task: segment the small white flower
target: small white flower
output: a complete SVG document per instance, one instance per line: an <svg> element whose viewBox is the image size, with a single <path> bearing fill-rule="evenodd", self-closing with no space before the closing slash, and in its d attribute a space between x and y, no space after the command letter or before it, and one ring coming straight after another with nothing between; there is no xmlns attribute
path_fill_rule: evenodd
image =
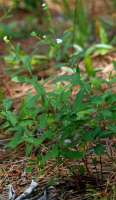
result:
<svg viewBox="0 0 116 200"><path fill-rule="evenodd" d="M43 35L43 38L46 39L46 35Z"/></svg>
<svg viewBox="0 0 116 200"><path fill-rule="evenodd" d="M64 144L71 144L73 142L69 139L65 139L64 142Z"/></svg>
<svg viewBox="0 0 116 200"><path fill-rule="evenodd" d="M62 39L58 38L57 37L56 42L57 44L61 44L63 42Z"/></svg>
<svg viewBox="0 0 116 200"><path fill-rule="evenodd" d="M8 37L6 36L3 37L4 42L8 43L9 41Z"/></svg>
<svg viewBox="0 0 116 200"><path fill-rule="evenodd" d="M3 41L7 40L7 36L4 36L3 40L5 40Z"/></svg>
<svg viewBox="0 0 116 200"><path fill-rule="evenodd" d="M46 5L46 3L44 3L43 2L42 7L45 7Z"/></svg>

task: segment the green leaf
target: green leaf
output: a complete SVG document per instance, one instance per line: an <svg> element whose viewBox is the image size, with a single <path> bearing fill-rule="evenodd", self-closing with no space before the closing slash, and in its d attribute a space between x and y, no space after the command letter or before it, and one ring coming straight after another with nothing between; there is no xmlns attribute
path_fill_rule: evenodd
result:
<svg viewBox="0 0 116 200"><path fill-rule="evenodd" d="M31 83L35 89L38 95L42 97L45 97L46 92L45 91L44 87L38 82L37 77L33 77L33 80L32 78Z"/></svg>
<svg viewBox="0 0 116 200"><path fill-rule="evenodd" d="M46 128L47 124L47 118L46 114L42 114L39 118L39 127L42 128Z"/></svg>
<svg viewBox="0 0 116 200"><path fill-rule="evenodd" d="M83 88L81 89L80 90L78 94L77 93L75 100L74 99L73 109L75 110L79 110L83 108L83 100L85 93L85 89Z"/></svg>
<svg viewBox="0 0 116 200"><path fill-rule="evenodd" d="M115 77L111 79L110 82L110 83L114 84L112 83L116 83L116 77Z"/></svg>
<svg viewBox="0 0 116 200"><path fill-rule="evenodd" d="M91 103L97 106L101 105L104 101L104 100L102 96L96 96L91 98Z"/></svg>
<svg viewBox="0 0 116 200"><path fill-rule="evenodd" d="M90 30L90 26L88 22L88 21L87 17L88 18L84 2L81 0L77 0L75 3L74 17L73 28L73 42L83 46L85 46L85 42L86 44L88 37L89 39Z"/></svg>
<svg viewBox="0 0 116 200"><path fill-rule="evenodd" d="M7 120L11 123L12 126L16 126L17 122L17 118L15 114L10 111L6 111L5 113L4 111L2 112L3 116L5 116Z"/></svg>
<svg viewBox="0 0 116 200"><path fill-rule="evenodd" d="M16 76L11 79L20 83L22 83L31 84L35 89L38 95L39 96L43 96L41 97L45 96L46 93L44 87L38 82L37 77L33 76L34 77L30 78L23 76Z"/></svg>
<svg viewBox="0 0 116 200"><path fill-rule="evenodd" d="M42 156L42 158L41 163L44 164L45 164L45 162L51 159L57 159L55 158L59 157L59 152L60 154L59 149L57 145L54 145L51 150L49 150L47 154L44 156Z"/></svg>
<svg viewBox="0 0 116 200"><path fill-rule="evenodd" d="M21 134L17 133L16 134L12 139L6 146L6 147L14 149L15 148L20 144L23 142L24 142L23 136Z"/></svg>
<svg viewBox="0 0 116 200"><path fill-rule="evenodd" d="M85 153L83 152L76 151L72 151L66 150L68 151L62 150L61 153L62 156L69 159L74 159L81 160L84 156Z"/></svg>
<svg viewBox="0 0 116 200"><path fill-rule="evenodd" d="M25 76L13 76L12 79L12 81L14 81L18 83L21 83L32 84L32 79L28 78Z"/></svg>
<svg viewBox="0 0 116 200"><path fill-rule="evenodd" d="M29 166L31 167L26 167L25 170L26 174L31 174L33 171L33 167Z"/></svg>
<svg viewBox="0 0 116 200"><path fill-rule="evenodd" d="M25 149L26 153L26 156L30 156L32 152L33 148L33 145L29 143L29 145L27 142L26 147L26 151Z"/></svg>
<svg viewBox="0 0 116 200"><path fill-rule="evenodd" d="M33 137L33 136L26 135L25 134L24 139L25 142L30 144L31 146L31 144L36 147L39 147L43 142L44 141L43 138L38 138L38 139Z"/></svg>
<svg viewBox="0 0 116 200"><path fill-rule="evenodd" d="M94 151L96 155L100 156L104 154L105 153L105 149L104 145L100 144L98 144L94 147Z"/></svg>
<svg viewBox="0 0 116 200"><path fill-rule="evenodd" d="M91 80L92 87L95 87L96 89L100 89L102 83L105 83L105 81L99 78L95 77L94 76Z"/></svg>
<svg viewBox="0 0 116 200"><path fill-rule="evenodd" d="M85 56L84 61L86 71L89 76L94 76L95 75L94 66L93 68L92 58L89 56Z"/></svg>
<svg viewBox="0 0 116 200"><path fill-rule="evenodd" d="M28 127L32 126L34 122L32 121L34 120L28 120L30 119L26 120L28 119L21 121L19 124L20 126L24 128L24 127Z"/></svg>
<svg viewBox="0 0 116 200"><path fill-rule="evenodd" d="M59 82L66 81L72 83L73 87L75 85L77 85L81 83L80 77L78 73L76 73L72 75L63 75L58 77L53 81L55 82Z"/></svg>
<svg viewBox="0 0 116 200"><path fill-rule="evenodd" d="M105 110L104 108L104 110L100 112L101 117L103 117L105 119L110 119L108 120L112 119L112 112L109 110Z"/></svg>
<svg viewBox="0 0 116 200"><path fill-rule="evenodd" d="M32 72L32 68L31 61L31 57L27 55L26 55L22 57L23 66L28 72L29 70L30 75Z"/></svg>
<svg viewBox="0 0 116 200"><path fill-rule="evenodd" d="M92 46L87 49L85 53L85 56L92 55L94 53L98 55L103 55L107 53L113 49L114 48L110 45L106 44L96 44Z"/></svg>
<svg viewBox="0 0 116 200"><path fill-rule="evenodd" d="M84 50L81 52L77 52L73 54L72 55L69 60L68 65L72 67L76 65L77 65L77 64L84 56L84 52L85 54Z"/></svg>
<svg viewBox="0 0 116 200"><path fill-rule="evenodd" d="M94 132L88 132L83 135L83 140L87 142L90 142L94 140L95 139L95 135Z"/></svg>
<svg viewBox="0 0 116 200"><path fill-rule="evenodd" d="M11 99L6 99L4 100L3 101L3 105L6 110L8 110L12 107L12 103L13 103Z"/></svg>
<svg viewBox="0 0 116 200"><path fill-rule="evenodd" d="M33 118L33 119L37 116L38 110L36 106L37 106L37 102L38 98L35 94L35 96L31 94L27 94L27 95L22 102L20 106L19 115L20 118L22 119Z"/></svg>
<svg viewBox="0 0 116 200"><path fill-rule="evenodd" d="M46 131L42 134L43 135L37 138L34 138L34 137L30 135L29 137L29 135L25 135L24 137L24 141L28 143L33 144L33 146L38 147L43 143L44 143L44 141L48 140L53 138L53 132L49 131Z"/></svg>
<svg viewBox="0 0 116 200"><path fill-rule="evenodd" d="M116 125L109 125L108 127L108 131L109 130L116 135ZM115 120L116 120L116 119L115 118Z"/></svg>
<svg viewBox="0 0 116 200"><path fill-rule="evenodd" d="M87 105L86 108L84 104L83 109L83 110L78 111L77 115L77 119L80 120L84 120L91 115L91 114L96 112L97 111L93 108L94 109L90 108L91 109L87 108Z"/></svg>
<svg viewBox="0 0 116 200"><path fill-rule="evenodd" d="M105 29L101 23L99 23L100 27L99 25L99 32L100 42L103 44L107 44L108 42L108 37L107 33Z"/></svg>
<svg viewBox="0 0 116 200"><path fill-rule="evenodd" d="M37 34L35 31L31 32L30 36L31 35L33 37L37 37Z"/></svg>

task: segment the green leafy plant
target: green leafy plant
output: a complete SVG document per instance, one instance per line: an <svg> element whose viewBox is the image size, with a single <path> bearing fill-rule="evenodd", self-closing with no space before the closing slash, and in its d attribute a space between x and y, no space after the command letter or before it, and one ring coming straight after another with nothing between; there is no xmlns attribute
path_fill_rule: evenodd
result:
<svg viewBox="0 0 116 200"><path fill-rule="evenodd" d="M112 149L116 148L113 145L109 147L107 141L115 137L116 123L116 94L112 92L112 86L115 82L116 78L110 75L108 80L104 80L97 78L92 59L93 54L103 55L113 50L113 48L110 44L105 30L101 23L99 35L100 44L95 44L89 45L89 36L91 29L88 23L86 12L82 1L76 1L73 22L70 29L68 29L61 35L63 36L57 38L55 34L55 29L50 27L47 34L40 33L33 31L30 36L37 38L40 45L47 46L47 50L46 54L36 54L36 47L31 55L27 55L21 48L19 45L14 46L7 36L3 38L8 45L9 55L5 56L5 61L8 66L7 71L10 74L12 81L22 84L32 85L35 93L29 92L23 97L17 110L13 108L13 99L1 99L2 104L0 108L0 117L2 122L1 129L13 135L13 136L7 147L14 148L23 143L25 146L27 157L35 150L38 161L44 164L47 160L64 158L69 159L75 159L81 161L79 168L81 173L87 172L89 174L91 173L88 165L88 160L91 159L96 168L98 160L101 166L101 179L102 177L102 157L104 154L109 157L114 164L115 160L112 154ZM34 64L49 63L51 60L60 65L60 66L67 65L71 74L56 77L53 81L54 89L52 92L47 92L42 84L34 74ZM83 60L86 73L81 73L79 68L77 67L80 60ZM100 86L105 83L108 89L103 93ZM44 8L49 16L49 22L51 22L51 16L49 15L48 6ZM79 91L76 91L76 95L72 95L75 87L79 87ZM42 153L41 148L45 146L46 151ZM65 1L65 6L68 6L67 1ZM27 71L26 75L23 74ZM29 3L26 0L25 3ZM116 64L114 63L114 69Z"/></svg>
<svg viewBox="0 0 116 200"><path fill-rule="evenodd" d="M88 22L88 15L85 9L84 2L85 1L77 0L75 2L74 18L73 25L73 43L76 43L82 46L85 46L86 45L89 38L90 30L90 26Z"/></svg>
<svg viewBox="0 0 116 200"><path fill-rule="evenodd" d="M62 158L82 160L88 172L87 159L91 155L101 158L104 153L114 162L115 162L113 157L107 146L103 141L115 136L116 120L115 108L116 102L116 95L109 89L104 93L100 92L101 83L105 83L110 88L114 81L114 77L110 77L107 81L99 79L90 75L88 70L88 74L91 78L87 80L81 74L79 70L75 69L72 75L65 75L59 77L54 80L55 90L52 92L47 93L42 85L38 82L37 77L34 76L32 70L31 57L20 54L19 48L17 46L14 52L13 50L13 58L15 58L15 64L21 65L29 72L29 76L22 76L18 70L18 73L12 74L12 80L20 83L31 84L35 90L35 95L29 92L23 99L18 110L16 111L12 109L12 101L8 99L3 101L3 108L1 111L1 117L5 122L2 128L6 128L8 132L14 133L14 136L8 146L14 148L21 143L25 143L27 156L32 152L33 148L38 149L44 144L48 150L45 155L41 154L37 155L40 161L44 162L52 158ZM81 87L72 101L72 89L77 86ZM38 129L43 131L38 137L35 133ZM66 86L62 86L62 82L67 82ZM95 91L99 91L97 96ZM91 53L91 50L87 51Z"/></svg>

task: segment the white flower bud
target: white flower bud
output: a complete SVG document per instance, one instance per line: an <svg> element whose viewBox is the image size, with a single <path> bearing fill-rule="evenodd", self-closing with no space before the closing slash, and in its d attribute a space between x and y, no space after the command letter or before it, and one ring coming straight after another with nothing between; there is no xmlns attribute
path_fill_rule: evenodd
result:
<svg viewBox="0 0 116 200"><path fill-rule="evenodd" d="M71 144L73 142L69 139L65 139L64 142L64 144Z"/></svg>
<svg viewBox="0 0 116 200"><path fill-rule="evenodd" d="M63 42L62 39L58 38L57 37L56 42L57 44L61 44Z"/></svg>
<svg viewBox="0 0 116 200"><path fill-rule="evenodd" d="M43 2L42 7L45 7L46 5L46 3L44 3Z"/></svg>
<svg viewBox="0 0 116 200"><path fill-rule="evenodd" d="M46 35L43 35L43 38L46 39Z"/></svg>
<svg viewBox="0 0 116 200"><path fill-rule="evenodd" d="M7 36L4 36L3 39L5 43L9 43L10 40L9 40Z"/></svg>

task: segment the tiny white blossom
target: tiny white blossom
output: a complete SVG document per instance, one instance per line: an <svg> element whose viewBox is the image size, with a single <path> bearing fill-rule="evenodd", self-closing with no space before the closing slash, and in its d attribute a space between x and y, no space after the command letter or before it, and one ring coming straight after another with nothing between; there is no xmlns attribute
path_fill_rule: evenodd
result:
<svg viewBox="0 0 116 200"><path fill-rule="evenodd" d="M58 38L56 40L57 44L61 44L63 42L62 39Z"/></svg>
<svg viewBox="0 0 116 200"><path fill-rule="evenodd" d="M71 144L73 142L69 139L65 139L64 142L64 144Z"/></svg>
<svg viewBox="0 0 116 200"><path fill-rule="evenodd" d="M6 36L3 37L4 42L8 43L9 41L8 37Z"/></svg>
<svg viewBox="0 0 116 200"><path fill-rule="evenodd" d="M46 35L43 35L43 38L46 39Z"/></svg>
<svg viewBox="0 0 116 200"><path fill-rule="evenodd" d="M5 40L3 41L7 40L7 36L4 36L3 40Z"/></svg>
<svg viewBox="0 0 116 200"><path fill-rule="evenodd" d="M45 7L46 5L46 3L44 3L43 2L42 7Z"/></svg>

